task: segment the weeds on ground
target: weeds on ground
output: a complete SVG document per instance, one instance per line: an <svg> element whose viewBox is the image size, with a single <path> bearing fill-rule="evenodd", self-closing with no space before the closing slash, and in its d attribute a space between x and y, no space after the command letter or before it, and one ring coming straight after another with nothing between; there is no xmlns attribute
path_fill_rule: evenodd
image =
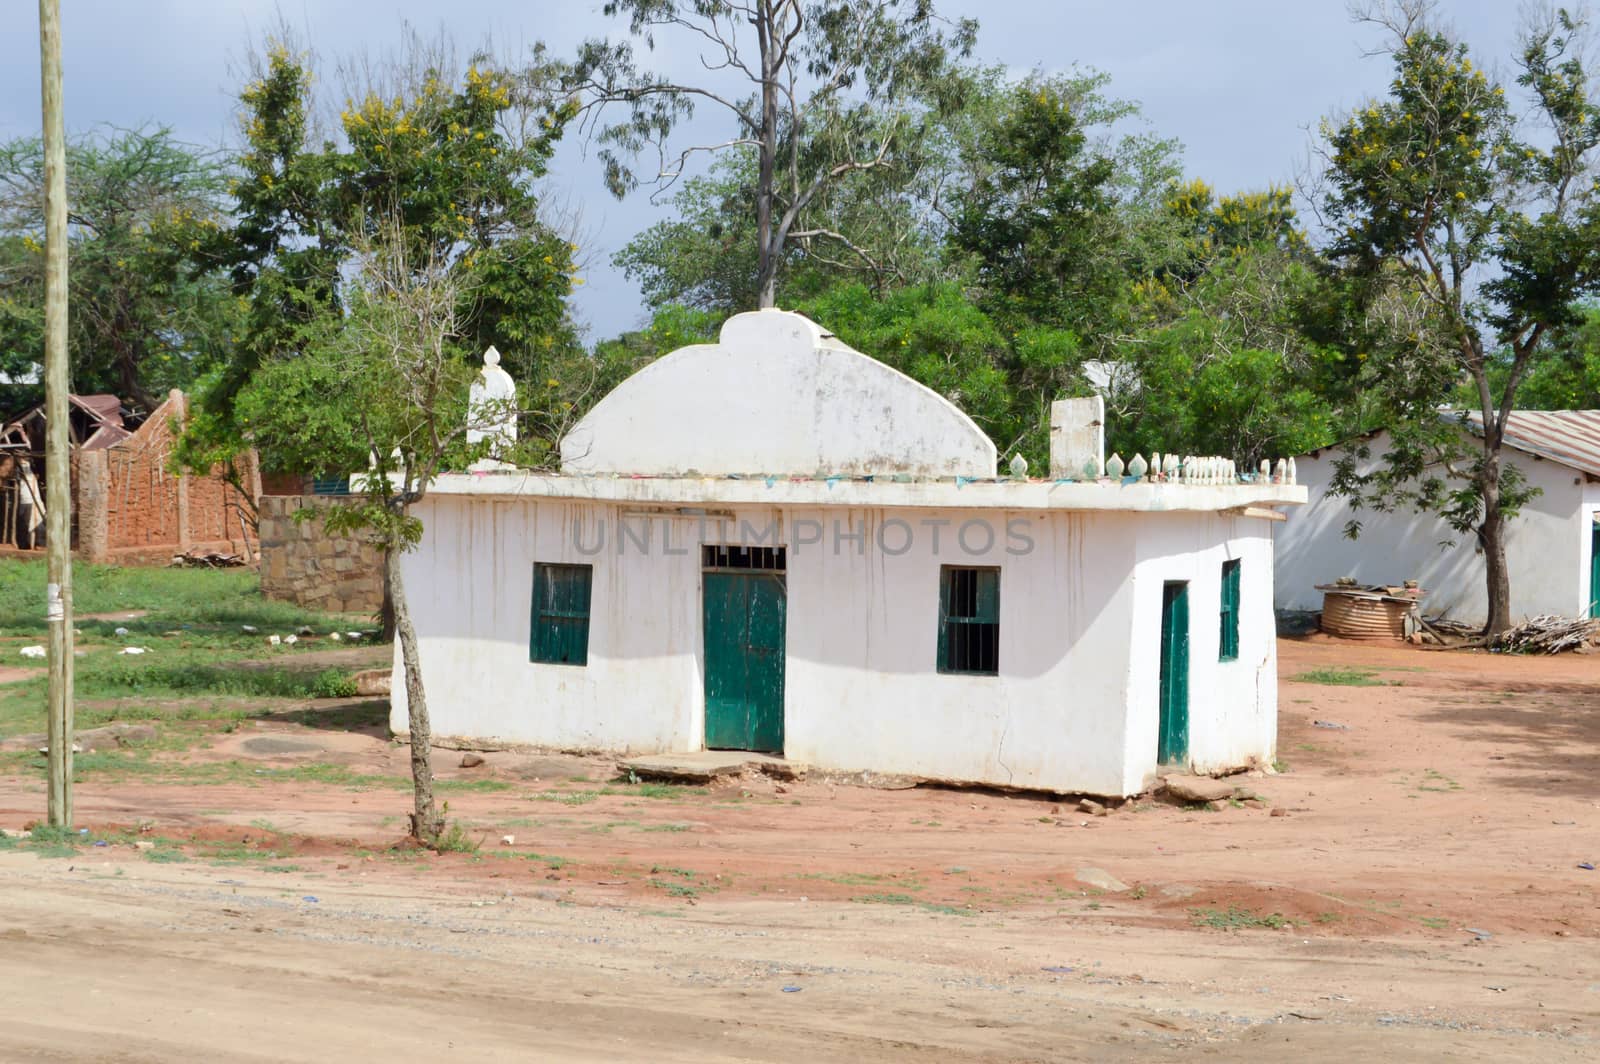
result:
<svg viewBox="0 0 1600 1064"><path fill-rule="evenodd" d="M481 845L481 838L473 838L459 821L452 821L433 843L432 848L438 852L477 853Z"/></svg>
<svg viewBox="0 0 1600 1064"><path fill-rule="evenodd" d="M1280 929L1293 926L1292 921L1277 913L1262 915L1238 906L1231 906L1225 910L1210 908L1198 908L1189 910L1195 926L1232 930L1255 928Z"/></svg>
<svg viewBox="0 0 1600 1064"><path fill-rule="evenodd" d="M1291 682L1343 686L1385 686L1388 682L1377 678L1376 671L1368 669L1331 667L1309 670L1292 677Z"/></svg>

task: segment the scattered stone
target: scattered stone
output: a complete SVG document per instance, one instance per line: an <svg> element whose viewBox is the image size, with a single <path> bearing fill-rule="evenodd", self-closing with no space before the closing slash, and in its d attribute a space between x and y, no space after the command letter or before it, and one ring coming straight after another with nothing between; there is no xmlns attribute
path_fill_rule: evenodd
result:
<svg viewBox="0 0 1600 1064"><path fill-rule="evenodd" d="M273 634L268 636L268 645L276 646L280 645L282 641L281 637L277 634Z"/></svg>
<svg viewBox="0 0 1600 1064"><path fill-rule="evenodd" d="M1227 803L1222 800L1213 800L1206 803L1207 809L1213 812L1220 812L1227 808Z"/></svg>
<svg viewBox="0 0 1600 1064"><path fill-rule="evenodd" d="M293 645L298 642L298 636L294 634L290 634L283 639L284 644Z"/></svg>
<svg viewBox="0 0 1600 1064"><path fill-rule="evenodd" d="M136 850L143 851L152 851L155 847L155 842L147 840L136 840L133 844Z"/></svg>
<svg viewBox="0 0 1600 1064"><path fill-rule="evenodd" d="M1269 814L1272 817L1285 817L1289 815L1287 809L1280 807L1274 807Z"/></svg>
<svg viewBox="0 0 1600 1064"><path fill-rule="evenodd" d="M6 829L0 828L0 836L13 839L27 839L31 838L31 831L23 830Z"/></svg>
<svg viewBox="0 0 1600 1064"><path fill-rule="evenodd" d="M256 634L259 630L256 626L245 624L241 626L242 631L247 634Z"/></svg>
<svg viewBox="0 0 1600 1064"><path fill-rule="evenodd" d="M297 631L297 635L308 637L314 635L314 631L310 626L306 625L307 626L301 626Z"/></svg>
<svg viewBox="0 0 1600 1064"><path fill-rule="evenodd" d="M1079 812L1086 813L1096 816L1105 816L1109 814L1109 811L1105 805L1088 798L1080 799L1077 808Z"/></svg>
<svg viewBox="0 0 1600 1064"><path fill-rule="evenodd" d="M1288 1015L1299 1019L1311 1021L1319 1021L1325 1019L1325 1014L1317 1011L1309 1010L1291 1010Z"/></svg>
<svg viewBox="0 0 1600 1064"><path fill-rule="evenodd" d="M1234 794L1234 786L1229 782L1210 778L1185 775L1172 775L1164 778L1168 794L1181 801L1192 803L1202 803L1219 800L1225 800Z"/></svg>
<svg viewBox="0 0 1600 1064"><path fill-rule="evenodd" d="M1115 893L1130 890L1129 886L1102 869L1089 867L1077 870L1074 879L1081 884L1101 890Z"/></svg>
<svg viewBox="0 0 1600 1064"><path fill-rule="evenodd" d="M1315 720L1312 722L1314 727L1330 730L1349 730L1349 726L1347 725L1331 721Z"/></svg>
<svg viewBox="0 0 1600 1064"><path fill-rule="evenodd" d="M147 648L136 646L129 646L121 649L118 653L125 655L141 655L147 652Z"/></svg>
<svg viewBox="0 0 1600 1064"><path fill-rule="evenodd" d="M124 637L130 634L128 628L118 626L120 627L115 628L113 634L119 637Z"/></svg>
<svg viewBox="0 0 1600 1064"><path fill-rule="evenodd" d="M509 847L515 845L515 836L509 834L507 835L503 835L500 840L501 845Z"/></svg>
<svg viewBox="0 0 1600 1064"><path fill-rule="evenodd" d="M363 697L386 696L392 694L392 669L370 669L357 672L353 678L358 695Z"/></svg>
<svg viewBox="0 0 1600 1064"><path fill-rule="evenodd" d="M132 724L118 723L99 728L78 731L75 735L75 752L122 748L154 742L158 736L157 730L152 726L144 724Z"/></svg>
<svg viewBox="0 0 1600 1064"><path fill-rule="evenodd" d="M41 659L47 657L47 652L44 646L33 645L20 648L19 653L24 657L36 659Z"/></svg>
<svg viewBox="0 0 1600 1064"><path fill-rule="evenodd" d="M481 755L471 752L464 752L458 765L462 768L474 768L479 767L485 764L485 760Z"/></svg>

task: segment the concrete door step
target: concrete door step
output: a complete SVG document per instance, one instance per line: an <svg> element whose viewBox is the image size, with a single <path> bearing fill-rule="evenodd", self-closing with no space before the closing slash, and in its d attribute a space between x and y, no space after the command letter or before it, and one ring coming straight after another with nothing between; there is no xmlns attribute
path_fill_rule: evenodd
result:
<svg viewBox="0 0 1600 1064"><path fill-rule="evenodd" d="M804 775L807 767L776 756L746 751L705 750L692 752L649 755L619 762L619 771L632 773L640 778L690 783L706 783L718 778L742 774L748 768L779 779L795 779Z"/></svg>

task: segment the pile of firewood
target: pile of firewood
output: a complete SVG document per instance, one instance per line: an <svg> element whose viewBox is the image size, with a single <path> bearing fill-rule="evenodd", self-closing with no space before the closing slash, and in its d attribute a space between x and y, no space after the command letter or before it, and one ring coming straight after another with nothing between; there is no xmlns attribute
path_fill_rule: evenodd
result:
<svg viewBox="0 0 1600 1064"><path fill-rule="evenodd" d="M186 553L175 555L168 567L217 568L240 567L248 564L245 558L239 555L210 551L193 550Z"/></svg>
<svg viewBox="0 0 1600 1064"><path fill-rule="evenodd" d="M1485 637L1478 627L1440 618L1423 619L1423 629L1437 637L1445 646L1483 648L1509 653L1549 654L1600 647L1600 619L1580 618L1566 618L1554 615L1541 615L1529 619L1495 636Z"/></svg>
<svg viewBox="0 0 1600 1064"><path fill-rule="evenodd" d="M1554 615L1542 615L1531 618L1493 638L1488 645L1493 649L1516 653L1543 653L1552 654L1582 648L1600 642L1600 619L1566 618Z"/></svg>

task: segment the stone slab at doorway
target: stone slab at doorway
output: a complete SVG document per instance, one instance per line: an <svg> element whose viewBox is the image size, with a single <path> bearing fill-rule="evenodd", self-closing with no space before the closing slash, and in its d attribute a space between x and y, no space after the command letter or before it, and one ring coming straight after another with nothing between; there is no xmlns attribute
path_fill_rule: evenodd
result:
<svg viewBox="0 0 1600 1064"><path fill-rule="evenodd" d="M706 783L718 778L738 775L750 768L776 778L793 779L805 775L806 767L775 756L738 750L705 750L694 752L650 755L619 762L618 772L631 773L642 779L689 783Z"/></svg>

